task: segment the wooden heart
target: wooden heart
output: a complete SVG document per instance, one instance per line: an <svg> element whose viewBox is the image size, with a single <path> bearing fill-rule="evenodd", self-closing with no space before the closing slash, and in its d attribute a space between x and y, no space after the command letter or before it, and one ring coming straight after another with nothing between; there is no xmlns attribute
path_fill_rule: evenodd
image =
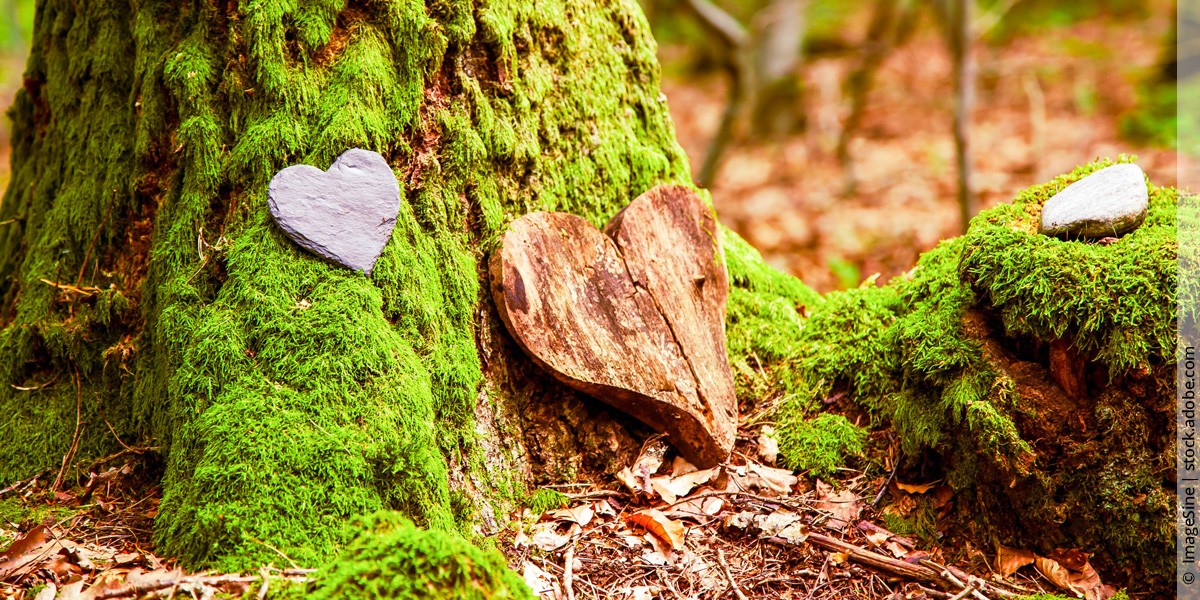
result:
<svg viewBox="0 0 1200 600"><path fill-rule="evenodd" d="M339 156L326 172L308 165L297 165L285 168L275 175L268 187L268 203L271 214L284 233L302 248L330 262L369 274L391 235L399 212L399 186L394 173L384 158L376 152L360 149L351 149Z"/></svg>
<svg viewBox="0 0 1200 600"><path fill-rule="evenodd" d="M630 414L666 436L687 459L703 469L725 461L733 447L738 411L725 343L725 311L729 285L720 250L717 226L711 209L691 189L662 185L638 197L611 220L602 233L579 216L541 211L520 217L507 229L490 261L493 296L507 329L530 357L559 380Z"/></svg>

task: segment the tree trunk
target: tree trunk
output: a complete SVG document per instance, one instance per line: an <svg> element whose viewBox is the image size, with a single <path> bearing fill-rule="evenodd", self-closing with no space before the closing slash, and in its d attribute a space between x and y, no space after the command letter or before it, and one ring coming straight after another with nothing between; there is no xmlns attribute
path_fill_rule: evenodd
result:
<svg viewBox="0 0 1200 600"><path fill-rule="evenodd" d="M112 0L84 4L52 0L39 4L32 56L14 108L13 177L0 209L0 428L7 438L0 452L0 481L16 480L136 443L158 446L167 463L156 536L160 549L192 565L234 569L278 559L275 549L306 566L326 559L349 537L348 518L384 508L399 509L426 527L492 532L494 511L510 508L537 481L602 473L623 465L643 428L560 385L530 363L506 334L486 293L485 254L507 221L532 210L572 211L600 226L627 202L656 184L691 182L661 94L654 44L635 1L443 2L172 2ZM352 146L385 155L402 183L401 213L390 241L369 277L320 262L284 238L267 214L266 184L280 168L303 162L323 169ZM762 264L747 247L729 266Z"/></svg>

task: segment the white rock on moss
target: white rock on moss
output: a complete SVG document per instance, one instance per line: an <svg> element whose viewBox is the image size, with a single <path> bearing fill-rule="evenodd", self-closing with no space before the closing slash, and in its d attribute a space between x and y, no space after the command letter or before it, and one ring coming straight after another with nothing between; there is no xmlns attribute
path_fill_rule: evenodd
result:
<svg viewBox="0 0 1200 600"><path fill-rule="evenodd" d="M1045 235L1075 239L1092 239L1119 236L1135 229L1144 221L1148 208L1148 190L1142 169L1135 164L1125 163L1101 169L1067 187L1048 200L1043 207L1039 232Z"/></svg>

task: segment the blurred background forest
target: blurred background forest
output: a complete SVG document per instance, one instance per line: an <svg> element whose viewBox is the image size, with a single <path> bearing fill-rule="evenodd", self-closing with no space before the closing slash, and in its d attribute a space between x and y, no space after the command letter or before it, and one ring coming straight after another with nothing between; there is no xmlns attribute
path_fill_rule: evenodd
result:
<svg viewBox="0 0 1200 600"><path fill-rule="evenodd" d="M720 218L761 250L768 261L822 291L855 286L877 272L885 279L911 268L920 252L961 231L956 131L967 141L971 177L967 188L972 211L1009 200L1017 191L1098 157L1134 153L1154 183L1176 185L1174 50L1174 0L981 0L972 3L945 0L641 0L658 40L665 90L681 144L689 154L696 178L711 190ZM7 107L20 85L32 27L34 0L0 0L5 25L0 34L0 103ZM0 126L0 187L7 185L9 165L8 118Z"/></svg>

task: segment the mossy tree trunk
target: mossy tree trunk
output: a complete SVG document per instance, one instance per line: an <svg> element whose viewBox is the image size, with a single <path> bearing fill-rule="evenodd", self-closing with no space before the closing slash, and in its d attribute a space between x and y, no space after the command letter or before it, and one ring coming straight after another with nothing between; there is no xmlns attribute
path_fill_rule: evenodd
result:
<svg viewBox="0 0 1200 600"><path fill-rule="evenodd" d="M161 550L196 566L239 568L287 557L309 565L328 557L348 539L348 518L383 508L400 509L422 525L444 529L490 528L492 507L521 496L532 479L600 470L633 449L629 422L571 393L530 365L509 340L485 295L485 254L507 221L531 210L563 210L602 223L636 195L659 183L690 183L661 92L654 44L634 0L220 1L40 2L24 85L13 106L13 177L0 209L0 481L56 471L78 432L77 461L139 443L158 446L167 463L156 535ZM402 183L402 208L394 234L370 277L327 265L300 251L275 228L266 209L266 184L277 170L299 162L324 167L351 146L372 149L386 156Z"/></svg>

